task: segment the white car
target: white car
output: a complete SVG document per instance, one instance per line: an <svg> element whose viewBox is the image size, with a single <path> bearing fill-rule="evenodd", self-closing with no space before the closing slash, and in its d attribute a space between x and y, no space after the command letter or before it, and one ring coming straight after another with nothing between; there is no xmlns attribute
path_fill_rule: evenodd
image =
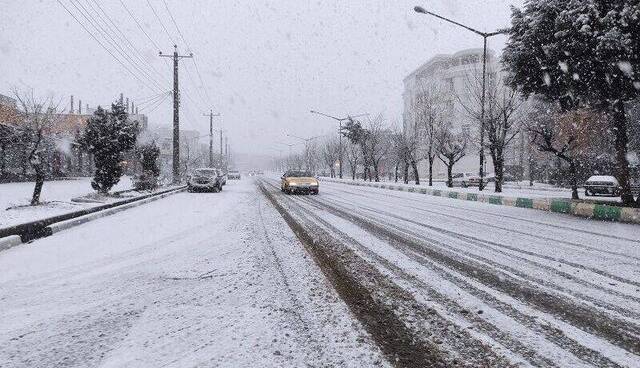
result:
<svg viewBox="0 0 640 368"><path fill-rule="evenodd" d="M585 196L596 195L605 195L614 197L619 195L620 191L620 186L618 180L614 176L604 175L594 175L589 178L584 184L585 192Z"/></svg>
<svg viewBox="0 0 640 368"><path fill-rule="evenodd" d="M452 186L455 187L461 187L465 188L469 186L470 180L472 178L478 176L472 173L453 173L452 176Z"/></svg>
<svg viewBox="0 0 640 368"><path fill-rule="evenodd" d="M188 178L187 182L188 192L201 191L211 191L216 193L222 190L223 183L222 182L222 177L217 169L213 168L199 168L194 170L192 174Z"/></svg>
<svg viewBox="0 0 640 368"><path fill-rule="evenodd" d="M237 180L241 179L241 173L237 170L229 170L227 176L228 174L228 179L233 180Z"/></svg>

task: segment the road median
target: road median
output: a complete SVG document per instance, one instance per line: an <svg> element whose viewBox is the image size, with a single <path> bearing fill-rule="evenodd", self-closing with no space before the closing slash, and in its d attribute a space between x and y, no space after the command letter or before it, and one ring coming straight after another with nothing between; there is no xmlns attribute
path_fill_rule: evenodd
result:
<svg viewBox="0 0 640 368"><path fill-rule="evenodd" d="M175 187L157 192L81 210L50 217L31 222L16 225L0 229L0 251L5 250L14 246L40 238L45 237L66 229L106 216L151 202L185 190L187 188L183 186L181 187Z"/></svg>
<svg viewBox="0 0 640 368"><path fill-rule="evenodd" d="M583 201L560 198L537 198L519 197L477 193L462 192L446 189L435 189L394 183L372 182L345 180L330 178L321 178L322 181L358 186L364 186L390 190L410 192L454 199L481 202L490 204L532 209L565 214L591 219L606 221L640 224L640 209L596 203L588 203Z"/></svg>

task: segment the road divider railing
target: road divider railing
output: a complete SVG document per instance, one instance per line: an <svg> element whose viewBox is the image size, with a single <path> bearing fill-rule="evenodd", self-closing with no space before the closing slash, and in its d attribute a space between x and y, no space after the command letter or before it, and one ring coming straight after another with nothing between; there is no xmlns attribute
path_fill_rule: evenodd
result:
<svg viewBox="0 0 640 368"><path fill-rule="evenodd" d="M356 186L364 186L392 190L402 191L441 197L515 207L532 209L552 212L572 215L591 219L640 224L640 208L635 208L595 203L591 203L575 200L560 198L538 198L516 197L478 193L462 192L445 189L437 189L384 182L368 182L329 178L324 177L320 179L324 181Z"/></svg>
<svg viewBox="0 0 640 368"><path fill-rule="evenodd" d="M0 229L0 251L43 237L51 235L55 233L87 222L92 220L106 216L131 208L135 207L184 191L187 186L180 186L144 195L93 207L46 218L31 222L16 225Z"/></svg>

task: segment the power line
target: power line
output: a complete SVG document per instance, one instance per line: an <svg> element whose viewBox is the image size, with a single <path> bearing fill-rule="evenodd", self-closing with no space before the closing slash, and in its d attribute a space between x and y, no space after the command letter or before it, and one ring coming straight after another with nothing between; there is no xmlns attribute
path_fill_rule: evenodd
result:
<svg viewBox="0 0 640 368"><path fill-rule="evenodd" d="M169 98L170 94L168 94L166 95L154 105L151 105L154 107L149 106L150 110L147 111L147 114L149 114L156 110L159 106L160 106Z"/></svg>
<svg viewBox="0 0 640 368"><path fill-rule="evenodd" d="M83 9L78 8L74 2L74 0L68 0L71 4L94 28L119 54L130 63L130 65L149 81L156 85L157 89L158 90L162 91L161 85L153 78L129 56L127 52L123 50L109 33L100 23L96 22L94 17L92 17L88 10L84 7L80 1L77 1L78 5Z"/></svg>
<svg viewBox="0 0 640 368"><path fill-rule="evenodd" d="M152 105L159 100L171 94L171 92L166 93L160 94L144 102L139 102L138 101L137 106L143 109L147 108Z"/></svg>
<svg viewBox="0 0 640 368"><path fill-rule="evenodd" d="M166 28L163 23L161 19L158 15L154 8L149 1L150 0L146 0L146 2L151 9L155 17L156 18L167 35L170 41L175 45L176 43L173 39L171 35Z"/></svg>
<svg viewBox="0 0 640 368"><path fill-rule="evenodd" d="M144 64L146 63L150 68L152 70L162 79L166 78L165 76L157 71L150 62L146 61L140 51L129 39L121 30L118 26L113 20L105 11L100 5L97 0L91 0L98 8L106 18L114 27L117 32L113 32L120 35L120 39L125 41L126 43L137 58L140 61ZM113 31L111 27L108 28Z"/></svg>
<svg viewBox="0 0 640 368"><path fill-rule="evenodd" d="M193 51L184 37L173 16L170 10L166 1L167 0L163 0L163 2L168 13L179 35L184 43L187 47L190 52L192 52Z"/></svg>
<svg viewBox="0 0 640 368"><path fill-rule="evenodd" d="M84 25L60 0L56 0L65 10L89 35L92 38L106 51L129 73L139 82L146 87L151 90L155 90L155 88L151 87L144 81L135 73L130 70L123 62L107 47Z"/></svg>
<svg viewBox="0 0 640 368"><path fill-rule="evenodd" d="M162 0L169 16L180 37L189 51L191 52L193 51L183 34L175 19L170 10L166 0ZM195 58L193 60L197 75L201 84L201 88L203 88L205 93L206 99L202 96L200 91L198 90L201 98L205 104L213 105L206 88L204 88L205 84L201 75Z"/></svg>
<svg viewBox="0 0 640 368"><path fill-rule="evenodd" d="M124 3L123 0L118 0L129 15L134 21L138 27L149 40L156 48L158 50L162 49L158 46L158 45L149 35L144 29L137 19L127 7ZM167 63L169 62L165 60Z"/></svg>

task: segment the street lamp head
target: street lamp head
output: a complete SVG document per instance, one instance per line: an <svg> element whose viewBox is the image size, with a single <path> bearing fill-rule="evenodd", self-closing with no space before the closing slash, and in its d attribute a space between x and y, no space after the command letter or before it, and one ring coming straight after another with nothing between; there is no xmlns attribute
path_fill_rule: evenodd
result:
<svg viewBox="0 0 640 368"><path fill-rule="evenodd" d="M414 9L415 12L420 13L426 14L427 12L423 7L419 6L415 6Z"/></svg>

